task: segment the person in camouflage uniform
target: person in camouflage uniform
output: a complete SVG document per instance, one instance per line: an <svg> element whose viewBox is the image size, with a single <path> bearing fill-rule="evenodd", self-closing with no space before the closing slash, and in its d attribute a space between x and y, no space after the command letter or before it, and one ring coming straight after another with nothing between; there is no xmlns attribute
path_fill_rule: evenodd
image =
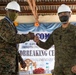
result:
<svg viewBox="0 0 76 75"><path fill-rule="evenodd" d="M72 25L69 21L69 19L71 15L72 12L70 8L68 8L70 7L64 4L62 4L58 9L58 15L62 25L60 25L62 26L58 28L53 31L52 34L50 34L49 38L44 42L43 42L40 40L39 40L38 36L35 36L34 40L37 44L38 46L45 49L45 50L49 49L52 45L55 45L55 64L54 71L53 75L76 75L74 71L72 70L71 70L76 64L76 26Z"/></svg>
<svg viewBox="0 0 76 75"><path fill-rule="evenodd" d="M18 75L18 61L23 65L20 65L24 68L26 65L18 52L17 44L26 42L27 41L32 40L34 37L34 33L29 32L28 34L17 34L17 30L13 23L17 17L18 16L18 12L20 12L20 8L19 4L15 1L11 1L13 2L9 2L6 7L5 10L6 8L6 16L2 19L0 21L0 75Z"/></svg>

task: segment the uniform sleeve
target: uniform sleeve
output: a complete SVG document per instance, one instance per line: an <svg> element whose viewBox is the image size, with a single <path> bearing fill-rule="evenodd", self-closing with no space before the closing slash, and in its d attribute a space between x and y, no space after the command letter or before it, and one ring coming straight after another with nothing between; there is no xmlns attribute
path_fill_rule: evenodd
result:
<svg viewBox="0 0 76 75"><path fill-rule="evenodd" d="M75 45L76 43L76 30L75 32Z"/></svg>
<svg viewBox="0 0 76 75"><path fill-rule="evenodd" d="M76 49L76 28L75 30L75 51ZM76 58L74 60L73 58L73 62L74 64L72 65L76 65ZM76 57L76 51L74 54L75 56Z"/></svg>
<svg viewBox="0 0 76 75"><path fill-rule="evenodd" d="M6 23L7 24L3 23L0 22L0 38L1 38L7 42L9 43L13 43L17 44L18 43L22 43L26 41L30 40L30 39L27 34L21 34L21 35L16 33L15 30Z"/></svg>
<svg viewBox="0 0 76 75"><path fill-rule="evenodd" d="M76 30L75 32L75 48L76 46Z"/></svg>
<svg viewBox="0 0 76 75"><path fill-rule="evenodd" d="M38 46L44 49L48 49L54 44L53 39L53 34L51 34L49 38L44 42L40 41L38 45L37 43Z"/></svg>
<svg viewBox="0 0 76 75"><path fill-rule="evenodd" d="M19 62L23 61L23 60L19 52L16 54L18 54L18 58Z"/></svg>

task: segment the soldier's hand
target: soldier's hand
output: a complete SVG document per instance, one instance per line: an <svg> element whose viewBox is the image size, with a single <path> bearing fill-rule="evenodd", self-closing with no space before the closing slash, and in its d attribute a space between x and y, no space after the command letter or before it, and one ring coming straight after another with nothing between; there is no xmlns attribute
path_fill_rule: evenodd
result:
<svg viewBox="0 0 76 75"><path fill-rule="evenodd" d="M20 64L22 68L25 68L26 67L26 63L23 61L21 61Z"/></svg>
<svg viewBox="0 0 76 75"><path fill-rule="evenodd" d="M30 32L27 34L29 39L34 39L35 36L34 33Z"/></svg>
<svg viewBox="0 0 76 75"><path fill-rule="evenodd" d="M72 67L71 70L73 73L76 73L76 65Z"/></svg>
<svg viewBox="0 0 76 75"><path fill-rule="evenodd" d="M38 45L40 41L38 36L36 36L35 35L34 40Z"/></svg>

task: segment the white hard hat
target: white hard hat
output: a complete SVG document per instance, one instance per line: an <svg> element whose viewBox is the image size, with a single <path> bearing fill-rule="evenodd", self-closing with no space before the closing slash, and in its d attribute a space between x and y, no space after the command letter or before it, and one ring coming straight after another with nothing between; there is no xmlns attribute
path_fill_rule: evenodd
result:
<svg viewBox="0 0 76 75"><path fill-rule="evenodd" d="M72 12L69 6L68 6L64 4L62 4L58 9L57 13L65 12L69 12L72 13Z"/></svg>
<svg viewBox="0 0 76 75"><path fill-rule="evenodd" d="M20 12L21 10L20 11L20 6L16 1L13 1L9 2L5 8L5 10L12 9L10 10L15 10Z"/></svg>

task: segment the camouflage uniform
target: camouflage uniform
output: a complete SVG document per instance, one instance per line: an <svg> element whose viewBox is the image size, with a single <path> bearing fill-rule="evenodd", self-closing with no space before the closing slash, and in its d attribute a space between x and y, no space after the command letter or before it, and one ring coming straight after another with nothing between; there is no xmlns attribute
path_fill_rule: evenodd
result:
<svg viewBox="0 0 76 75"><path fill-rule="evenodd" d="M72 73L71 70L72 66L76 65L76 26L75 26L71 24L70 23L68 27L64 29L61 27L60 27L55 30L54 31L46 41L47 42L41 42L41 40L39 44L37 44L37 45L42 48L46 49L50 48L54 43L55 47L55 66L54 71L55 75L76 75L76 74Z"/></svg>
<svg viewBox="0 0 76 75"><path fill-rule="evenodd" d="M5 18L1 20L0 21L0 75L17 75L17 70L18 72L17 68L18 70L18 64L17 66L18 58L17 60L18 55L18 51L16 46L18 43L22 43L29 40L28 35L27 37L27 33L26 35L24 34L21 35L17 34L17 32L16 27L12 24Z"/></svg>

